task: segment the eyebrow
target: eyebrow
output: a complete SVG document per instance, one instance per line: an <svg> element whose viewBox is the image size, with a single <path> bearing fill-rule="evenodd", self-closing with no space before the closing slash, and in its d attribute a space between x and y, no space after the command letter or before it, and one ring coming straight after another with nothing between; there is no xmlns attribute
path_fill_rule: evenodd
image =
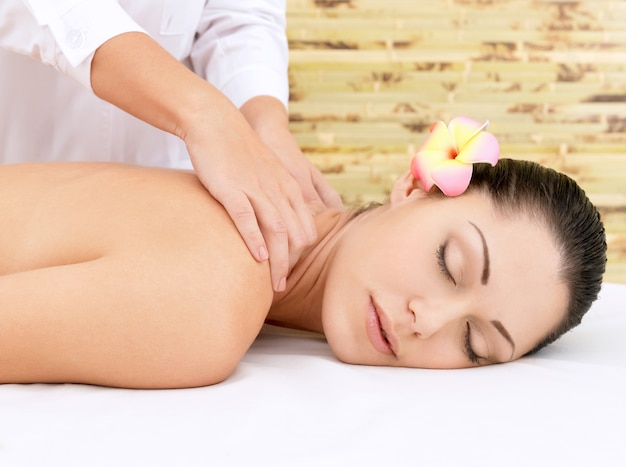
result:
<svg viewBox="0 0 626 467"><path fill-rule="evenodd" d="M515 344L512 338L504 326L500 321L496 320L492 320L491 323L496 329L507 341L511 345L512 349L511 356L510 360L511 360L515 351Z"/></svg>
<svg viewBox="0 0 626 467"><path fill-rule="evenodd" d="M476 230L479 234L482 241L484 261L483 264L483 269L481 278L481 282L484 286L488 283L490 272L490 265L489 252L486 240L482 232L475 224L470 221L468 221Z"/></svg>

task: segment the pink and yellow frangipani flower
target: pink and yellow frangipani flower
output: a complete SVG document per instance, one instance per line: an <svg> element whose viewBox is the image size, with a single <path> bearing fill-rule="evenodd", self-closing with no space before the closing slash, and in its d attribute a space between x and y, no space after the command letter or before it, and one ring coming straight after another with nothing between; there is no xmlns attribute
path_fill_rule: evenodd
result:
<svg viewBox="0 0 626 467"><path fill-rule="evenodd" d="M417 152L411 162L411 171L413 176L421 181L423 186L426 191L430 190L433 185L437 185L446 196L457 196L463 193L469 185L471 179L473 168L472 164L481 162L490 163L493 167L497 162L500 154L500 150L498 142L494 135L485 131L489 122L482 124L470 118L461 116L452 119L448 125L440 121L433 123L430 128L431 133L426 141Z"/></svg>

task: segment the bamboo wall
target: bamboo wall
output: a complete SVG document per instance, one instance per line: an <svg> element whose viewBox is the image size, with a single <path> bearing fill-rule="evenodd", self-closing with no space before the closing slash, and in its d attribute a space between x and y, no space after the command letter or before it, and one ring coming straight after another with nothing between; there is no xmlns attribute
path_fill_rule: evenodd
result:
<svg viewBox="0 0 626 467"><path fill-rule="evenodd" d="M626 1L416 0L287 0L287 31L290 45L291 127L306 154L326 174L349 206L385 198L396 178L408 168L410 158L426 136L431 122L463 115L491 122L490 131L499 138L503 156L533 160L565 172L577 180L600 209L608 231L609 251L607 281L626 283Z"/></svg>

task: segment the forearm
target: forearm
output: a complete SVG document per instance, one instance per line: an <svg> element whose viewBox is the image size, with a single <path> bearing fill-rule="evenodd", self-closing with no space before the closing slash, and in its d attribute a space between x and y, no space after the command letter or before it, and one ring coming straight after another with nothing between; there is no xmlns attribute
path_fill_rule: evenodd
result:
<svg viewBox="0 0 626 467"><path fill-rule="evenodd" d="M96 50L92 63L91 74L91 85L96 95L138 118L156 127L185 139L190 129L201 121L206 125L210 125L212 119L224 118L228 114L232 115L238 111L218 90L181 64L156 42L146 34L132 32L117 36L109 40Z"/></svg>

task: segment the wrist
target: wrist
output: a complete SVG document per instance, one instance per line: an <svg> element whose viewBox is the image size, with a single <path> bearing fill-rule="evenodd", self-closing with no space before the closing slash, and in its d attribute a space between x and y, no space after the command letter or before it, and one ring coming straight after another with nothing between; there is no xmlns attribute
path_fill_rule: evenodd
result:
<svg viewBox="0 0 626 467"><path fill-rule="evenodd" d="M257 96L249 100L241 106L240 110L244 117L248 123L260 137L289 133L289 119L287 110L279 99L269 96Z"/></svg>
<svg viewBox="0 0 626 467"><path fill-rule="evenodd" d="M227 121L230 126L235 126L238 120L245 124L245 122L236 108L225 96L210 84L203 80L196 89L189 89L187 95L179 103L175 116L176 126L174 134L186 142L196 133L205 133L213 129L217 129Z"/></svg>

